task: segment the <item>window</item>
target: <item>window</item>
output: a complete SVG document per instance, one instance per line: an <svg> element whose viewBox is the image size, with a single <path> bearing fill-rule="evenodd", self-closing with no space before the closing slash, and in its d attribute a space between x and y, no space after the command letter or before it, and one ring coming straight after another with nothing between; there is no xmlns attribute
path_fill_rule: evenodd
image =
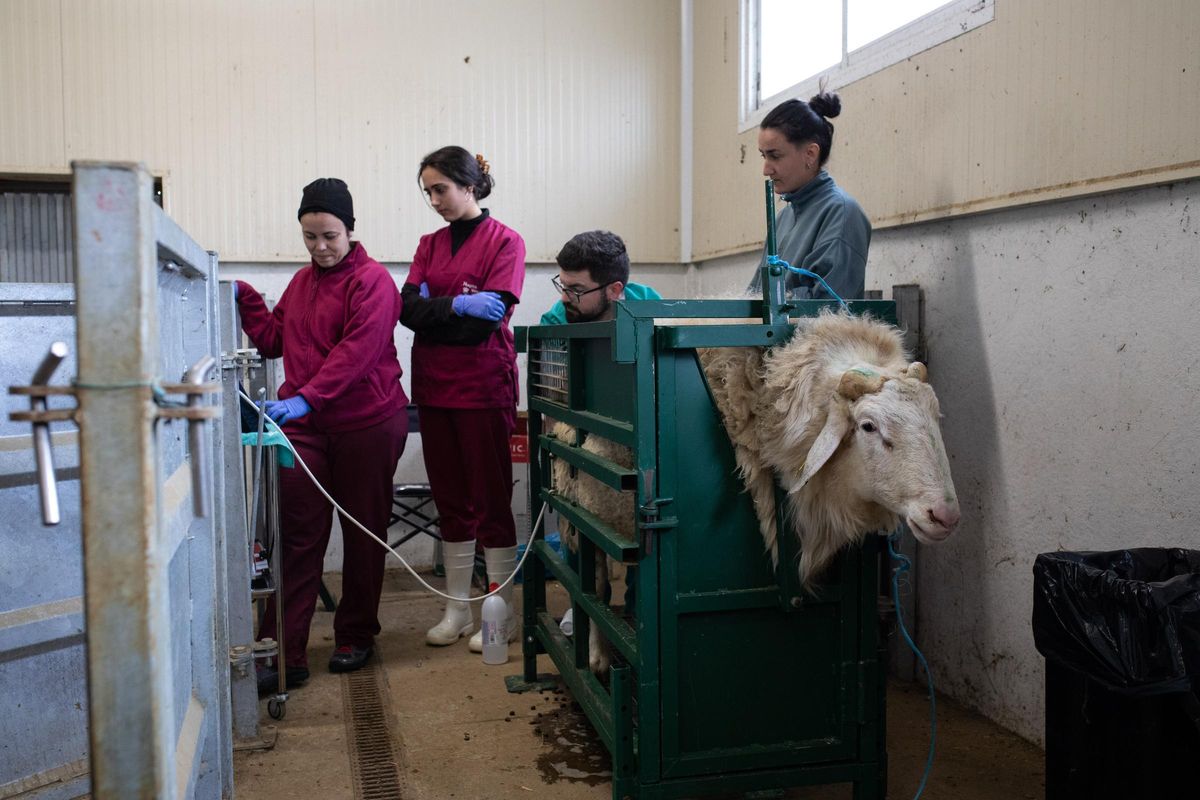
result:
<svg viewBox="0 0 1200 800"><path fill-rule="evenodd" d="M791 96L806 100L817 92L820 78L828 78L827 90L833 91L990 21L994 15L994 0L765 0L742 0L742 131L757 125L768 110Z"/></svg>
<svg viewBox="0 0 1200 800"><path fill-rule="evenodd" d="M74 278L72 183L70 175L0 175L0 282L72 283ZM154 178L154 201L162 205L162 180Z"/></svg>

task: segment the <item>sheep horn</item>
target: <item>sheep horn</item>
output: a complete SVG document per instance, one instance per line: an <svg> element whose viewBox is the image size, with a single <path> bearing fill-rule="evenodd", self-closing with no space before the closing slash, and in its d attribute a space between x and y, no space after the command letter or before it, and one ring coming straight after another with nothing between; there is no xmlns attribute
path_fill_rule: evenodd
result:
<svg viewBox="0 0 1200 800"><path fill-rule="evenodd" d="M922 362L912 362L908 367L906 371L906 377L915 379L921 382L927 382L927 368Z"/></svg>
<svg viewBox="0 0 1200 800"><path fill-rule="evenodd" d="M853 368L843 373L839 382L837 391L842 396L852 401L856 400L865 394L879 392L885 382L884 376L869 370L858 368Z"/></svg>

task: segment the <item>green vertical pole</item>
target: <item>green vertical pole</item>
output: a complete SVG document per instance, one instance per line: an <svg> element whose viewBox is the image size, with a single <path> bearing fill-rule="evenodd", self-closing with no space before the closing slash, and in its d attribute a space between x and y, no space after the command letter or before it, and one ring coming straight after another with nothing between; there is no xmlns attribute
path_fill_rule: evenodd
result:
<svg viewBox="0 0 1200 800"><path fill-rule="evenodd" d="M767 229L766 246L768 256L773 256L777 255L776 231L775 223L773 179L765 179L765 202Z"/></svg>
<svg viewBox="0 0 1200 800"><path fill-rule="evenodd" d="M765 179L765 205L767 224L766 247L766 257L761 268L761 284L763 295L763 321L767 324L778 324L787 322L787 307L785 302L783 272L781 267L768 264L769 258L777 254L773 179Z"/></svg>

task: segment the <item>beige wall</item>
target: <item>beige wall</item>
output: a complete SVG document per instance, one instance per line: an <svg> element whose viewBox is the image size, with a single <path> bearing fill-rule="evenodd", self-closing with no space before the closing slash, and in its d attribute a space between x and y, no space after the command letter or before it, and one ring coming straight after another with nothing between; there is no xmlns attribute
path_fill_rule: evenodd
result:
<svg viewBox="0 0 1200 800"><path fill-rule="evenodd" d="M1192 0L1103 0L996 0L993 22L841 89L844 110L837 121L830 172L864 207L876 227L880 227L1200 176L1200 4ZM694 260L700 260L761 246L765 224L756 130L738 134L739 0L701 0L695 4Z"/></svg>
<svg viewBox="0 0 1200 800"><path fill-rule="evenodd" d="M621 232L639 262L679 260L679 7L677 2L531 0L430 2L426 0L271 2L152 0L81 0L61 4L36 0L0 0L0 173L67 172L72 158L139 160L164 177L167 210L196 240L219 251L224 261L296 260L304 255L294 218L301 187L315 176L334 175L346 178L355 196L359 235L376 259L411 260L418 236L442 224L418 193L415 172L422 155L444 144L463 144L491 161L498 188L484 205L525 236L532 260L550 260L562 242L583 228L604 227Z"/></svg>

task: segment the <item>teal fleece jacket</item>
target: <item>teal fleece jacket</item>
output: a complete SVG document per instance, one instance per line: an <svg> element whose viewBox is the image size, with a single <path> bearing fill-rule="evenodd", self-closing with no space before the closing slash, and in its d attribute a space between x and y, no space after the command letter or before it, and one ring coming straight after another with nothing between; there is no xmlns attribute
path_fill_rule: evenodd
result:
<svg viewBox="0 0 1200 800"><path fill-rule="evenodd" d="M793 266L805 268L822 276L842 299L861 299L864 293L865 269L871 234L870 221L856 201L836 185L832 177L823 170L811 182L795 192L782 196L788 205L778 213L776 224L777 255ZM788 297L794 299L829 299L828 293L815 279L789 271L784 282ZM766 252L748 288L749 293L761 294L760 269L765 263Z"/></svg>

